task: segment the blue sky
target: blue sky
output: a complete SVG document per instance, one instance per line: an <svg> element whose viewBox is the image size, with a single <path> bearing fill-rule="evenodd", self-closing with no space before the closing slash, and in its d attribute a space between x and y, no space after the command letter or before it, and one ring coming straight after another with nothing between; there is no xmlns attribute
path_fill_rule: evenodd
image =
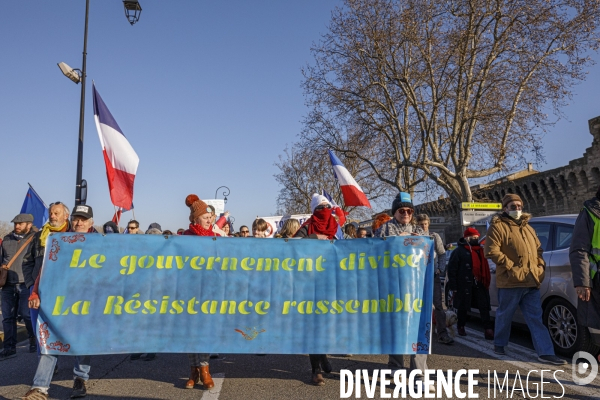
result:
<svg viewBox="0 0 600 400"><path fill-rule="evenodd" d="M295 141L307 110L301 88L301 67L311 62L310 47L326 30L331 11L340 1L178 1L141 0L143 11L140 21L133 27L126 21L121 0L91 0L88 44L84 158L83 177L89 182L88 204L94 208L96 223L101 224L110 219L114 211L109 197L104 164L93 117L90 80L95 80L97 89L140 158L135 187L136 217L144 228L154 221L171 230L187 226L189 211L183 200L192 192L203 198L213 198L217 187L225 185L232 190L226 207L236 219L235 227L251 223L256 215L274 215L278 186L272 175L278 171L273 164L286 145ZM62 75L56 64L62 60L74 68L81 67L85 1L0 2L0 30L2 58L0 65L0 142L3 165L0 181L0 220L9 221L18 213L30 182L47 203L60 200L72 205L74 199L79 113L80 88ZM536 165L539 170L555 168L581 156L592 140L586 121L600 114L594 94L600 90L600 65L592 67L587 81L575 88L575 97L565 110L568 120L562 121L545 136L546 165Z"/></svg>

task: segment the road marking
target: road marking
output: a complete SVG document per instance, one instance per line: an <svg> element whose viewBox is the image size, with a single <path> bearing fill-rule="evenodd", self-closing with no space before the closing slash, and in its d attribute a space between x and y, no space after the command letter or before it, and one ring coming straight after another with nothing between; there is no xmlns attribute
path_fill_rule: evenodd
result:
<svg viewBox="0 0 600 400"><path fill-rule="evenodd" d="M464 327L468 334L466 337L457 336L454 338L456 342L481 352L489 356L516 366L521 370L550 370L554 371L563 369L564 373L557 374L562 385L574 392L593 398L597 398L600 388L598 384L592 385L580 386L573 383L572 378L572 366L570 362L562 366L558 366L537 362L538 357L536 352L526 347L511 343L506 347L507 351L507 356L502 356L493 352L493 341L485 340L483 333L469 328ZM598 376L593 382L598 382Z"/></svg>
<svg viewBox="0 0 600 400"><path fill-rule="evenodd" d="M217 373L212 375L213 380L215 385L211 390L205 391L202 396L201 400L218 400L225 376L225 373Z"/></svg>

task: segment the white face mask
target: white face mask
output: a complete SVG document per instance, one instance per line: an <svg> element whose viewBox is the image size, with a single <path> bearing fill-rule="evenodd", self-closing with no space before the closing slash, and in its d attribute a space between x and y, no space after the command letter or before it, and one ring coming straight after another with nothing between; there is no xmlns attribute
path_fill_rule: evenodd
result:
<svg viewBox="0 0 600 400"><path fill-rule="evenodd" d="M517 220L519 220L521 218L522 214L522 210L513 210L515 211L510 211L508 212L509 216Z"/></svg>

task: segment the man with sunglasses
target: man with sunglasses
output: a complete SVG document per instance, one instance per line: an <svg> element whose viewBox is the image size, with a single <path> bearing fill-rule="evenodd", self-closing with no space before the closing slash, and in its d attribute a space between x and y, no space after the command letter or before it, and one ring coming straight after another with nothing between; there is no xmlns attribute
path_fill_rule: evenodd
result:
<svg viewBox="0 0 600 400"><path fill-rule="evenodd" d="M414 207L409 193L401 192L393 201L391 209L393 218L384 224L372 234L375 237L397 236L418 235L426 235L425 231L417 224L413 217L414 211ZM427 358L427 354L412 354L410 357L410 370L420 369L422 372L428 369L426 362ZM404 364L403 355L390 354L388 364L392 370L402 369ZM424 379L420 379L421 384ZM428 388L430 392L432 388Z"/></svg>
<svg viewBox="0 0 600 400"><path fill-rule="evenodd" d="M125 232L123 233L132 234L138 234L139 232L139 222L135 220L130 220L128 224L127 223L127 228Z"/></svg>
<svg viewBox="0 0 600 400"><path fill-rule="evenodd" d="M240 233L240 237L249 237L250 235L250 231L248 227L244 225L243 224L240 228L239 235Z"/></svg>
<svg viewBox="0 0 600 400"><path fill-rule="evenodd" d="M97 233L97 231L93 226L93 211L91 206L85 205L78 205L73 210L71 223L69 223L69 209L62 203L58 202L51 204L49 211L49 221L34 237L34 246L46 243L46 239L51 232ZM48 391L53 375L56 371L57 357L50 355L40 355L38 364L32 387L21 399L33 400L49 399ZM89 379L90 363L90 356L76 356L74 368L74 383L71 398L85 397L87 393L85 383ZM29 305L32 316L32 324L36 327L37 313L41 300L38 293L41 265L39 269L34 269L35 281L31 288L31 294L29 298ZM45 247L40 247L36 251L41 251L41 259L43 260Z"/></svg>
<svg viewBox="0 0 600 400"><path fill-rule="evenodd" d="M553 344L548 331L542 321L542 308L539 288L545 276L545 262L542 256L543 250L535 231L528 223L531 215L522 212L523 208L522 199L516 194L509 193L502 198L502 212L493 217L487 233L485 245L485 257L491 259L496 265L496 285L498 289L498 306L496 313L494 340L494 353L505 356L505 348L508 344L511 330L513 316L517 307L521 309L530 331L535 349L538 355L538 361L545 363L557 365L564 365L567 361L555 356Z"/></svg>

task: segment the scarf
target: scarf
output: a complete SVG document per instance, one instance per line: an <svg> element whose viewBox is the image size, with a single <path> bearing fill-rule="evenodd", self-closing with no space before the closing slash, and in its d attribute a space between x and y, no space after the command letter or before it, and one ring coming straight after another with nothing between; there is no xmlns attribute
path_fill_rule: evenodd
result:
<svg viewBox="0 0 600 400"><path fill-rule="evenodd" d="M338 223L332 215L332 209L325 208L320 210L315 210L313 214L303 225L307 227L307 235L316 234L321 234L325 235L330 239L334 239L338 229Z"/></svg>
<svg viewBox="0 0 600 400"><path fill-rule="evenodd" d="M190 223L189 227L189 231L191 235L202 236L221 236L215 232L213 232L213 228L212 225L207 229L202 228L199 224Z"/></svg>
<svg viewBox="0 0 600 400"><path fill-rule="evenodd" d="M40 246L45 247L46 240L50 233L53 232L66 232L68 226L68 222L66 222L60 227L53 227L48 223L43 226L42 229L40 237Z"/></svg>
<svg viewBox="0 0 600 400"><path fill-rule="evenodd" d="M472 269L473 275L476 281L484 285L488 290L490 283L491 279L489 265L487 260L484 256L484 251L480 244L475 246L466 245L465 248L470 252L472 261Z"/></svg>

